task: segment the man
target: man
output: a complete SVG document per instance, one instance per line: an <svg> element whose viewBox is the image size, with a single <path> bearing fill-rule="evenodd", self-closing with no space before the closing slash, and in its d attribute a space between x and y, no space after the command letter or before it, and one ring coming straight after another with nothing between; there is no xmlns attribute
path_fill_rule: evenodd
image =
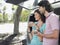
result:
<svg viewBox="0 0 60 45"><path fill-rule="evenodd" d="M44 34L42 34L38 32L38 35L43 36L43 45L58 45L58 40L59 28L59 17L55 14L51 11L53 11L51 6L49 2L47 1L40 1L38 5L39 5L39 10L41 13L42 15L43 13L46 18L46 31L45 29Z"/></svg>

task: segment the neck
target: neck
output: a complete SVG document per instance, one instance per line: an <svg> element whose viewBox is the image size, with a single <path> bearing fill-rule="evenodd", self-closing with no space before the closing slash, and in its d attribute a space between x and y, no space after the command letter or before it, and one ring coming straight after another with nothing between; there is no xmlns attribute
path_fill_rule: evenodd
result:
<svg viewBox="0 0 60 45"><path fill-rule="evenodd" d="M37 21L40 23L43 23L41 19Z"/></svg>
<svg viewBox="0 0 60 45"><path fill-rule="evenodd" d="M44 13L45 17L46 17L50 14L46 11L45 10L45 15Z"/></svg>
<svg viewBox="0 0 60 45"><path fill-rule="evenodd" d="M41 19L39 19L38 22L41 22Z"/></svg>
<svg viewBox="0 0 60 45"><path fill-rule="evenodd" d="M40 20L42 19L38 20L38 22L37 26L40 28L43 24L44 23Z"/></svg>

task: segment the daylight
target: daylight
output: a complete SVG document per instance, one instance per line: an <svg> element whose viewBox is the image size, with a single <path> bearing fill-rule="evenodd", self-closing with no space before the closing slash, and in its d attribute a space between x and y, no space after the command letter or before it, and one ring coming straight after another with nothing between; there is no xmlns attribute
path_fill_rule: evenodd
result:
<svg viewBox="0 0 60 45"><path fill-rule="evenodd" d="M20 41L18 45L20 44L21 45L22 44L22 41L21 40L23 40L26 39L27 36L27 33L28 31L27 31L28 30L28 23L30 21L30 16L32 16L33 12L37 9L38 6L37 3L39 3L41 0L27 0L27 1L25 1L24 2L22 1L21 3L17 4L6 2L7 0L0 0L0 38L1 40L5 40L8 36L12 35L13 36L12 34L18 34L18 36L15 37L14 38L13 40L17 41L18 42L17 40L19 40ZM60 1L60 0L48 0L52 4L52 7L56 8L56 7L59 7L59 5L57 6L57 4L55 5L53 3L58 1ZM57 3L60 4L60 3ZM16 39L18 39L16 40ZM21 0L20 1L21 1ZM16 42L15 43L16 43Z"/></svg>

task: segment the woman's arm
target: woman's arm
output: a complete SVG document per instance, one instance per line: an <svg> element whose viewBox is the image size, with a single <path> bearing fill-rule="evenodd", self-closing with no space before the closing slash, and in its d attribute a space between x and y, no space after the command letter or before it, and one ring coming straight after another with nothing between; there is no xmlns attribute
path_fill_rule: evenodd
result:
<svg viewBox="0 0 60 45"><path fill-rule="evenodd" d="M32 38L34 34L34 30L32 30L31 35L32 33Z"/></svg>
<svg viewBox="0 0 60 45"><path fill-rule="evenodd" d="M32 35L30 31L30 27L28 27L28 34L30 41L32 39Z"/></svg>

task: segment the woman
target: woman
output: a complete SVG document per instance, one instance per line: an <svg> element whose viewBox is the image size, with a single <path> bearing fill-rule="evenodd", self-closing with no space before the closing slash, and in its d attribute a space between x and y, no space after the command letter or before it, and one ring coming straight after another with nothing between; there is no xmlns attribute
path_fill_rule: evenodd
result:
<svg viewBox="0 0 60 45"><path fill-rule="evenodd" d="M45 16L40 13L39 10L36 10L34 13L35 20L37 20L37 22L31 22L30 21L29 26L32 26L32 37L30 45L42 45L42 40L44 38L36 34L39 32L44 33L45 27L46 26L45 23Z"/></svg>
<svg viewBox="0 0 60 45"><path fill-rule="evenodd" d="M28 37L29 39L27 40L31 41L32 34L31 36L32 27L30 26L28 26L28 31L27 29L28 33ZM34 15L35 14L31 14L31 16L29 18L29 22L36 22Z"/></svg>

